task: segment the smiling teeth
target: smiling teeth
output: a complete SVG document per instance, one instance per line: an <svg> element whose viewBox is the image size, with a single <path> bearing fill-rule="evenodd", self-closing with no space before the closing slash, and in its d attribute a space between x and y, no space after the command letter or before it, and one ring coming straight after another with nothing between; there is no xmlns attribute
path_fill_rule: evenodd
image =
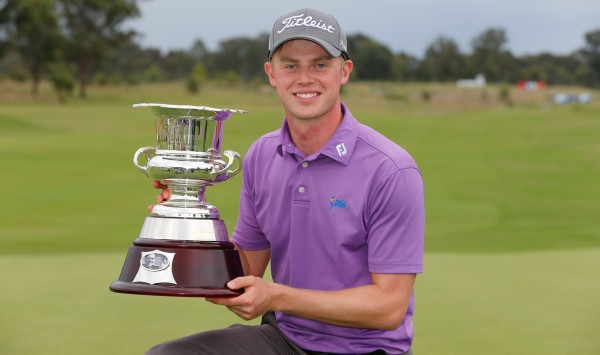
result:
<svg viewBox="0 0 600 355"><path fill-rule="evenodd" d="M302 94L297 94L297 96L303 99L306 99L315 97L318 95L315 93L306 93Z"/></svg>

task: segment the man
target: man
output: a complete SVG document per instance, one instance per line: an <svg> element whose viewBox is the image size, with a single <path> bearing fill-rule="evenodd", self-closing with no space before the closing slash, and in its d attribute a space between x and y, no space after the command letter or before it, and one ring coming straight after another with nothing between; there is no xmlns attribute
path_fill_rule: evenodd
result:
<svg viewBox="0 0 600 355"><path fill-rule="evenodd" d="M226 329L211 331L161 344L150 350L150 354L374 354L411 354L413 302L413 287L416 274L422 272L424 219L423 184L416 164L407 152L377 132L359 123L340 100L340 89L348 80L353 67L346 48L346 38L337 21L331 16L312 9L301 9L281 17L275 22L269 41L269 59L264 69L284 108L285 118L281 129L263 136L251 146L245 157L239 215L232 239L239 251L246 276L234 279L226 285L232 289L245 289L243 294L233 298L207 298L209 302L225 306L246 321L263 315L263 323L259 326L236 325ZM270 260L273 284L261 278Z"/></svg>

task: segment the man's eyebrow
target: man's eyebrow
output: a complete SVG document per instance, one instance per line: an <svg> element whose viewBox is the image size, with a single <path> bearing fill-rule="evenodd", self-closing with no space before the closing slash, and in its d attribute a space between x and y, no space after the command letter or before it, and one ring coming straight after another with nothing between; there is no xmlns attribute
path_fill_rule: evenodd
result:
<svg viewBox="0 0 600 355"><path fill-rule="evenodd" d="M334 57L333 57L329 55L324 55L313 59L313 61L327 61L334 60Z"/></svg>
<svg viewBox="0 0 600 355"><path fill-rule="evenodd" d="M280 57L280 61L285 62L298 62L298 60L291 58L286 57L282 57L281 59Z"/></svg>

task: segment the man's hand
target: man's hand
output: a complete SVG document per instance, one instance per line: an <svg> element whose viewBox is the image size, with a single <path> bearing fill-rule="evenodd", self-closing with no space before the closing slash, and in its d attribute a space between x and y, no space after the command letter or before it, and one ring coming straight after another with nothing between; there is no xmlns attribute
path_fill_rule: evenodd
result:
<svg viewBox="0 0 600 355"><path fill-rule="evenodd" d="M233 279L227 283L227 287L233 290L245 289L242 295L232 298L206 298L207 301L212 303L226 306L231 311L244 320L250 320L260 316L269 311L273 310L272 303L274 299L273 293L276 285L265 281L261 278L253 276L246 276Z"/></svg>
<svg viewBox="0 0 600 355"><path fill-rule="evenodd" d="M162 190L161 192L156 198L157 203L160 203L164 201L168 201L170 199L171 195L171 190L169 190L167 186L163 184L161 184L159 180L154 180L153 183L153 187ZM149 205L147 210L152 211L153 206L155 205Z"/></svg>

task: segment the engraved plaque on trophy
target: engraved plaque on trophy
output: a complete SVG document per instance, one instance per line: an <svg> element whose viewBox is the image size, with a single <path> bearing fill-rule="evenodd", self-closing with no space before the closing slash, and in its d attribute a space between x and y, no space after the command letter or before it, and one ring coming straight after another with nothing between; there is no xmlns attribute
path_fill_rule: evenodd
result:
<svg viewBox="0 0 600 355"><path fill-rule="evenodd" d="M135 166L153 180L158 180L171 190L171 199L154 206L143 224L140 234L128 251L119 279L110 285L110 291L123 293L170 296L210 297L229 297L238 295L243 291L227 289L226 283L236 277L244 275L238 253L230 241L226 228L217 208L205 200L205 189L214 184L224 182L241 171L241 159L238 153L227 150L221 152L221 147L224 123L234 113L246 113L242 110L222 109L200 106L174 105L154 103L143 103L132 106L150 108L156 120L156 146L139 148L134 155L133 161Z"/></svg>

